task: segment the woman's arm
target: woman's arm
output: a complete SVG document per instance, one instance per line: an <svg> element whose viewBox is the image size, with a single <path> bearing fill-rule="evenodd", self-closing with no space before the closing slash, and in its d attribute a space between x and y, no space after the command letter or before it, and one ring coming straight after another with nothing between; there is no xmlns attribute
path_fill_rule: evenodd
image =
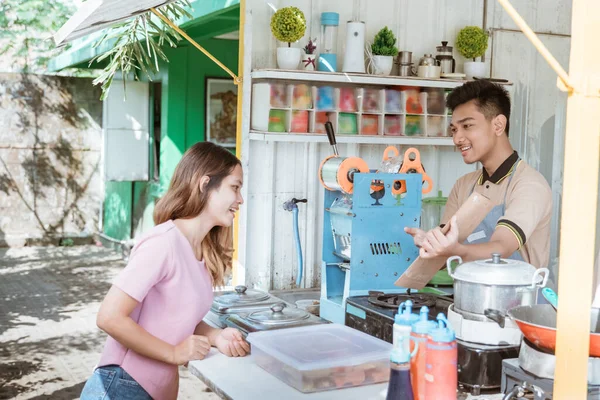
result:
<svg viewBox="0 0 600 400"><path fill-rule="evenodd" d="M208 338L211 346L215 346L216 340L218 336L223 330L218 328L213 328L203 321L201 321L196 327L194 333L196 335L200 335L204 336Z"/></svg>
<svg viewBox="0 0 600 400"><path fill-rule="evenodd" d="M124 346L144 356L170 364L181 365L196 359L203 359L211 348L210 339L205 336L192 335L176 346L170 344L152 335L131 319L130 314L139 303L116 286L112 286L101 305L97 318L97 326Z"/></svg>
<svg viewBox="0 0 600 400"><path fill-rule="evenodd" d="M211 327L203 321L202 321L197 325L194 333L197 335L202 335L208 337L211 345L216 347L219 351L227 356L232 357L244 356L250 352L250 346L244 339L240 331L233 328L220 329Z"/></svg>

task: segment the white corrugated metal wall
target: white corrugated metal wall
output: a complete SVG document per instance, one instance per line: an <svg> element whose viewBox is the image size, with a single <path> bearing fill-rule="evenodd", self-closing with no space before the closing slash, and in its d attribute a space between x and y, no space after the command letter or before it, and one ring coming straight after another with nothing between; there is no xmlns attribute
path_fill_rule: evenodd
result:
<svg viewBox="0 0 600 400"><path fill-rule="evenodd" d="M415 62L424 53L435 53L435 46L447 39L453 46L458 30L467 25L487 26L493 33L486 59L496 77L507 78L514 82L511 138L515 147L527 161L540 170L553 186L556 201L560 199L562 164L562 136L564 132L564 97L559 94L554 75L521 33L516 32L511 20L493 0L487 4L479 0L296 0L278 1L248 0L249 26L246 46L251 45L252 69L276 67L275 52L277 44L270 32L269 23L273 9L293 5L304 11L309 26L302 45L311 37L319 37L321 11L335 11L340 13L338 57L343 57L346 21L356 18L366 22L368 41L385 24L397 34L400 49L412 51ZM323 189L318 182L317 172L320 161L331 153L328 144L248 141L248 124L245 124L244 163L247 169L245 215L240 226L241 270L247 284L265 289L286 289L294 287L297 265L292 233L292 214L282 209L282 203L294 197L308 199L308 205L300 204L300 229L305 265L304 287L319 287L320 273ZM518 0L514 5L530 24L566 68L569 51L570 0ZM452 148L440 146L421 146L422 160L435 185L432 195L440 188L446 196L458 177L474 168L463 163L461 158ZM385 145L339 145L340 154L363 157L372 168L378 166ZM456 50L457 72L462 70L463 60ZM553 234L553 252L556 248L556 230ZM245 95L249 105L248 89Z"/></svg>

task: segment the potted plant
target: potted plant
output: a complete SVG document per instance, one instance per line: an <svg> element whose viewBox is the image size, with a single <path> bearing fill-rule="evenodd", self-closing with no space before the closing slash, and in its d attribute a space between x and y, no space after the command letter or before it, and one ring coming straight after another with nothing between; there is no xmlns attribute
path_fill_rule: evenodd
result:
<svg viewBox="0 0 600 400"><path fill-rule="evenodd" d="M472 79L474 77L484 77L487 75L486 71L485 62L475 60L484 55L488 45L488 35L480 28L476 26L467 26L460 30L456 42L456 46L461 55L467 59L472 59L472 61L466 61L464 65L464 71L468 79Z"/></svg>
<svg viewBox="0 0 600 400"><path fill-rule="evenodd" d="M306 29L306 20L303 12L295 6L281 8L272 16L270 24L271 30L276 39L281 42L289 44L287 47L277 47L277 63L280 69L297 69L301 59L302 53L301 49L291 47L291 42L296 42L303 37Z"/></svg>
<svg viewBox="0 0 600 400"><path fill-rule="evenodd" d="M395 45L397 40L392 31L386 26L375 35L374 40L371 46L371 51L372 55L371 59L373 67L373 73L376 75L389 75L392 69L393 63L393 57L398 54L398 50Z"/></svg>
<svg viewBox="0 0 600 400"><path fill-rule="evenodd" d="M316 69L316 60L317 58L315 54L316 47L315 42L316 44L316 38L314 39L309 39L308 44L304 48L304 56L302 59L302 66L304 70L313 71Z"/></svg>

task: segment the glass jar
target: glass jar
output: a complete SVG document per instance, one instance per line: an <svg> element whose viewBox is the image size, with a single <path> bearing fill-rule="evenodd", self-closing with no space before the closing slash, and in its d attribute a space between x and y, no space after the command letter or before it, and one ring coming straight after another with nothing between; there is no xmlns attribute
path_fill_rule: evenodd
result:
<svg viewBox="0 0 600 400"><path fill-rule="evenodd" d="M437 197L422 198L421 230L428 231L440 225L441 221L445 208L447 198L442 196L442 191L439 191Z"/></svg>
<svg viewBox="0 0 600 400"><path fill-rule="evenodd" d="M436 59L440 65L442 74L449 73L454 73L455 69L455 60L453 57L453 50L452 46L448 46L448 41L442 41L442 46L437 46L436 49L437 50Z"/></svg>
<svg viewBox="0 0 600 400"><path fill-rule="evenodd" d="M339 14L334 12L325 12L321 14L321 39L317 46L319 50L319 60L317 69L320 71L336 72L337 68L337 50L338 36Z"/></svg>

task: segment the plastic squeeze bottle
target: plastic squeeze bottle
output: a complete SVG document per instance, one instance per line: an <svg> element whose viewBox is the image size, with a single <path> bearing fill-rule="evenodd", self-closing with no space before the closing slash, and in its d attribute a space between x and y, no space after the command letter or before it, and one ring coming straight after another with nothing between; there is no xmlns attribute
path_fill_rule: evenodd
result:
<svg viewBox="0 0 600 400"><path fill-rule="evenodd" d="M405 351L404 340L409 341L402 336L399 339L399 346L393 348L390 359L390 365L391 369L386 400L414 400L414 397L411 382L410 361L411 355L408 351Z"/></svg>
<svg viewBox="0 0 600 400"><path fill-rule="evenodd" d="M419 317L418 315L412 313L412 300L408 300L399 305L398 312L395 316L395 321L393 327L393 344L396 349L400 344L401 336L402 338L402 344L406 353L410 354L410 337L412 324L418 321Z"/></svg>
<svg viewBox="0 0 600 400"><path fill-rule="evenodd" d="M428 335L432 329L437 327L436 321L428 319L429 308L426 305L420 308L419 320L412 325L411 340L411 352L416 346L417 350L415 356L411 358L411 381L415 400L425 400L425 386L426 360Z"/></svg>
<svg viewBox="0 0 600 400"><path fill-rule="evenodd" d="M429 332L426 349L425 396L426 399L444 400L456 400L457 396L457 345L455 337L455 332L447 326L448 322L444 314L440 313L437 317L438 326Z"/></svg>

